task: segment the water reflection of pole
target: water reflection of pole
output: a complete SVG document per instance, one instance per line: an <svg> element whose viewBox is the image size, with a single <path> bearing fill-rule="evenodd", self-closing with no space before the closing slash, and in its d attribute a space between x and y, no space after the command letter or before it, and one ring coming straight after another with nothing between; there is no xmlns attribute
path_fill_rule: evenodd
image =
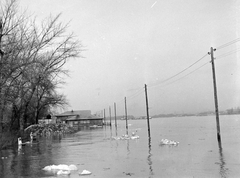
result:
<svg viewBox="0 0 240 178"><path fill-rule="evenodd" d="M226 178L227 177L228 169L226 168L225 167L226 164L224 158L222 150L222 147L221 142L218 142L219 150L220 162L219 166L220 164L220 172L219 172L221 177L224 178Z"/></svg>
<svg viewBox="0 0 240 178"><path fill-rule="evenodd" d="M129 140L127 140L127 157L129 157L130 153Z"/></svg>
<svg viewBox="0 0 240 178"><path fill-rule="evenodd" d="M150 138L150 129L149 116L149 110L148 103L147 90L147 86L145 83L145 89L146 103L146 108L147 116L148 130L148 135Z"/></svg>
<svg viewBox="0 0 240 178"><path fill-rule="evenodd" d="M152 157L151 148L151 137L149 137L148 140L148 148L149 146L148 158L147 158L149 166L149 178L151 178L153 174L152 162L151 157Z"/></svg>
<svg viewBox="0 0 240 178"><path fill-rule="evenodd" d="M213 79L214 92L215 106L216 121L217 129L217 138L219 143L220 141L220 145L221 143L220 127L219 117L218 106L217 91L216 80L215 71L214 60L214 56L213 52L217 49L213 49L212 46L209 53L211 56L212 69Z"/></svg>
<svg viewBox="0 0 240 178"><path fill-rule="evenodd" d="M125 98L125 112L126 126L126 133L128 136L128 121L127 114L127 110L126 97Z"/></svg>

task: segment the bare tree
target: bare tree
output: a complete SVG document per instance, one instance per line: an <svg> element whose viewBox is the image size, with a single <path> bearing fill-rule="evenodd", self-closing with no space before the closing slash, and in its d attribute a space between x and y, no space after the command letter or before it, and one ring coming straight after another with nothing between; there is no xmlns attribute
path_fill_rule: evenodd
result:
<svg viewBox="0 0 240 178"><path fill-rule="evenodd" d="M64 70L63 66L71 58L79 57L81 50L80 42L76 40L73 34L67 34L68 23L65 25L60 22L60 14L54 17L50 16L41 22L41 25L37 25L36 18L32 18L23 13L19 15L17 7L17 0L5 0L5 6L1 7L3 13L2 17L0 43L1 44L0 48L3 52L0 63L1 67L0 76L1 105L0 110L0 133L2 130L3 123L7 118L3 115L8 112L19 112L18 114L20 130L23 130L27 123L28 117L35 113L35 121L38 122L39 114L42 108L51 107L58 104L62 105L66 104L66 100L64 96L56 93L56 88L59 83L61 83L61 74L67 74L68 71ZM12 121L16 119L16 113L12 113Z"/></svg>

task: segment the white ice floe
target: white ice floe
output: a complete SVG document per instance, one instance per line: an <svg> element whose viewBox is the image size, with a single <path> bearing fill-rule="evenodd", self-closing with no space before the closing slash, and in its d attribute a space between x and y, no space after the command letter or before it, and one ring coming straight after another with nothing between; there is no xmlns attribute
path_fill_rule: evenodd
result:
<svg viewBox="0 0 240 178"><path fill-rule="evenodd" d="M58 172L57 170L57 175L68 175L72 173L68 170L59 170Z"/></svg>
<svg viewBox="0 0 240 178"><path fill-rule="evenodd" d="M69 169L72 170L78 170L77 166L72 164L70 166L69 164Z"/></svg>
<svg viewBox="0 0 240 178"><path fill-rule="evenodd" d="M179 143L179 142L167 139L163 139L160 141L160 145L178 145Z"/></svg>
<svg viewBox="0 0 240 178"><path fill-rule="evenodd" d="M137 135L129 137L132 139L137 139L141 138Z"/></svg>
<svg viewBox="0 0 240 178"><path fill-rule="evenodd" d="M91 173L91 172L87 170L83 170L80 174L79 172L80 175L90 175Z"/></svg>
<svg viewBox="0 0 240 178"><path fill-rule="evenodd" d="M66 175L70 174L70 171L78 170L77 166L72 164L68 166L69 165L64 164L60 164L58 165L52 165L46 166L42 169L45 171L51 171L55 173L57 172L58 175L63 174L61 175L65 174Z"/></svg>
<svg viewBox="0 0 240 178"><path fill-rule="evenodd" d="M119 137L112 137L112 139L119 140L130 140L131 139L132 140L141 138L137 135L131 136L127 135L123 135Z"/></svg>

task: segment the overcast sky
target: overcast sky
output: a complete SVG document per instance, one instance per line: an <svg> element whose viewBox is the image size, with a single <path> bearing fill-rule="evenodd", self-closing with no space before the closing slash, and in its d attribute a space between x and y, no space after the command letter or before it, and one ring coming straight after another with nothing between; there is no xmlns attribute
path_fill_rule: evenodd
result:
<svg viewBox="0 0 240 178"><path fill-rule="evenodd" d="M69 32L73 32L87 50L81 53L86 58L72 59L65 67L70 70L70 78L66 78L66 84L58 91L65 94L71 106L66 109L71 110L79 110L90 109L93 113L105 109L107 113L110 105L113 114L113 103L116 102L118 115L124 115L124 97L127 97L128 114L137 116L146 115L145 104L144 84L148 85L148 96L150 111L150 115L162 113L191 113L214 110L214 100L212 74L209 51L211 47L218 49L213 53L216 58L215 62L218 92L219 108L221 110L240 106L240 83L239 79L240 73L240 63L239 54L240 40L229 45L227 43L239 38L240 26L240 2L235 0L117 0L18 0L22 9L28 8L28 12L36 14L39 20L51 14L56 15L62 12L61 22L70 22Z"/></svg>

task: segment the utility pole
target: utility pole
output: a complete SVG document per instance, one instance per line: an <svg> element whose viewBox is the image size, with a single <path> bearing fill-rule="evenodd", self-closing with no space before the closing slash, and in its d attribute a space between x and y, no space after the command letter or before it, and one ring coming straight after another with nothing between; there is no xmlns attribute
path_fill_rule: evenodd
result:
<svg viewBox="0 0 240 178"><path fill-rule="evenodd" d="M216 78L215 73L214 58L214 51L216 51L216 49L213 49L211 46L210 51L210 53L207 53L211 55L212 70L213 78L214 95L215 105L216 122L217 130L217 139L220 144L221 142L220 126L219 117L218 104L217 93Z"/></svg>
<svg viewBox="0 0 240 178"><path fill-rule="evenodd" d="M109 111L110 123L110 129L112 125L111 122L111 107L109 105Z"/></svg>
<svg viewBox="0 0 240 178"><path fill-rule="evenodd" d="M146 103L146 110L147 116L148 130L148 135L150 138L150 129L149 116L149 112L148 101L147 90L147 86L145 83L145 89Z"/></svg>
<svg viewBox="0 0 240 178"><path fill-rule="evenodd" d="M104 123L105 127L106 125L106 121L105 112L105 108L103 111Z"/></svg>
<svg viewBox="0 0 240 178"><path fill-rule="evenodd" d="M125 99L125 112L126 126L126 133L128 136L128 122L127 113L127 109L126 96Z"/></svg>
<svg viewBox="0 0 240 178"><path fill-rule="evenodd" d="M115 119L115 128L117 128L117 124L116 113L116 103L114 103L114 107Z"/></svg>

